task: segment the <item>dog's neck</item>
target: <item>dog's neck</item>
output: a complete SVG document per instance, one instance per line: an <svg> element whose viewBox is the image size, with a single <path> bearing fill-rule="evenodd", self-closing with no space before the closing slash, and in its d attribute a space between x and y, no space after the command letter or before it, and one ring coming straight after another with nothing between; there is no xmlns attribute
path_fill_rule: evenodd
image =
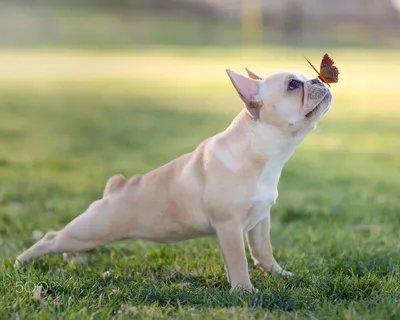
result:
<svg viewBox="0 0 400 320"><path fill-rule="evenodd" d="M282 133L281 129L277 127L252 118L245 109L232 121L230 126L226 130L224 134L227 138L228 147L233 156L238 158L251 157L253 161L264 163L264 167L269 163L273 163L279 167L283 168L283 166L294 152L296 147L305 137L307 133L300 133L296 135L286 135Z"/></svg>

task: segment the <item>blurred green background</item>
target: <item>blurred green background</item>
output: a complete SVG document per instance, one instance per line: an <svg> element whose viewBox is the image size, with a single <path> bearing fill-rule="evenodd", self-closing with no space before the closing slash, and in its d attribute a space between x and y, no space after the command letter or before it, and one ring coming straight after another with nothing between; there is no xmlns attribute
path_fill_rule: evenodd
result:
<svg viewBox="0 0 400 320"><path fill-rule="evenodd" d="M328 0L281 1L263 0L173 0L110 0L28 1L0 1L0 236L0 315L4 318L39 316L45 319L54 317L107 318L118 315L123 305L136 306L141 317L209 318L312 317L319 319L400 319L400 279L399 275L400 111L400 18L398 1ZM251 267L251 278L261 293L243 299L230 296L218 247L214 239L203 239L167 246L154 245L140 241L119 242L90 252L85 266L65 264L60 257L45 257L20 272L12 269L12 260L42 233L61 228L101 195L107 178L116 172L131 175L148 171L192 150L204 139L226 128L242 106L225 72L225 67L243 73L245 65L261 75L286 69L298 70L310 78L316 76L304 59L303 54L317 65L326 51L332 56L340 70L339 83L332 85L335 105L301 145L285 167L279 186L280 197L272 210L272 241L278 261L297 275L293 280L275 281ZM32 291L16 292L16 283L53 282L57 283L38 301L32 300ZM111 275L106 282L100 275L110 269Z"/></svg>

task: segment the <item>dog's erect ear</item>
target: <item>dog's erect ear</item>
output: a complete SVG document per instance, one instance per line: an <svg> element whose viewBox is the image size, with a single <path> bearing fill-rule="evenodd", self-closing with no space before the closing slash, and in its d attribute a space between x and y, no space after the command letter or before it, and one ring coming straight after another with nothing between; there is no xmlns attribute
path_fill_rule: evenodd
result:
<svg viewBox="0 0 400 320"><path fill-rule="evenodd" d="M259 110L263 104L261 99L259 99L259 86L260 82L258 80L254 80L234 72L232 70L226 69L226 71L240 97L245 104L246 108L250 115L254 118L259 118Z"/></svg>
<svg viewBox="0 0 400 320"><path fill-rule="evenodd" d="M262 78L246 67L245 68L245 69L249 77L255 80L261 80Z"/></svg>

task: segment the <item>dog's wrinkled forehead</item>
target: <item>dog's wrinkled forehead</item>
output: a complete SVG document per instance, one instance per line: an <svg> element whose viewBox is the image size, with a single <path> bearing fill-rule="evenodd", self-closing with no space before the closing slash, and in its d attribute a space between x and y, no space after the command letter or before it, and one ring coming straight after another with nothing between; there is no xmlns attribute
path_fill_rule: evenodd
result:
<svg viewBox="0 0 400 320"><path fill-rule="evenodd" d="M298 80L304 82L306 82L308 79L302 74L298 72L291 71L287 71L285 77L286 79L284 80L288 81L294 79L294 80Z"/></svg>
<svg viewBox="0 0 400 320"><path fill-rule="evenodd" d="M272 89L278 89L282 87L286 88L290 80L297 80L305 84L308 80L304 75L298 72L292 71L282 71L280 72L274 73L270 75L262 80L265 84L266 88L268 85Z"/></svg>
<svg viewBox="0 0 400 320"><path fill-rule="evenodd" d="M261 89L266 93L271 94L275 93L282 92L288 93L292 95L293 91L292 92L288 92L288 86L291 81L295 80L301 82L301 88L304 94L305 93L310 100L320 99L320 97L326 94L329 90L322 82L317 79L308 79L301 73L293 71L281 71L273 74L263 79L264 88Z"/></svg>

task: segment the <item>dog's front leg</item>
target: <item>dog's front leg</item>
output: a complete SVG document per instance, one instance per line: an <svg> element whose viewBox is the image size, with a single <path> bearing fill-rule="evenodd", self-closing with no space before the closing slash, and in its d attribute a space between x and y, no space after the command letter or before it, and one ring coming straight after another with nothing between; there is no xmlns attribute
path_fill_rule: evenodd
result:
<svg viewBox="0 0 400 320"><path fill-rule="evenodd" d="M243 235L243 231L241 228L239 222L234 221L220 223L215 226L218 240L224 259L226 268L228 272L228 276L233 290L238 287L241 287L252 291L253 287L250 280L248 269L248 265L245 253L245 249Z"/></svg>
<svg viewBox="0 0 400 320"><path fill-rule="evenodd" d="M258 266L274 276L282 275L287 276L292 276L292 273L284 270L278 264L273 256L272 248L270 240L270 226L271 222L270 217L270 213L266 218L257 223L256 226L247 233L247 238L251 253L256 266Z"/></svg>

